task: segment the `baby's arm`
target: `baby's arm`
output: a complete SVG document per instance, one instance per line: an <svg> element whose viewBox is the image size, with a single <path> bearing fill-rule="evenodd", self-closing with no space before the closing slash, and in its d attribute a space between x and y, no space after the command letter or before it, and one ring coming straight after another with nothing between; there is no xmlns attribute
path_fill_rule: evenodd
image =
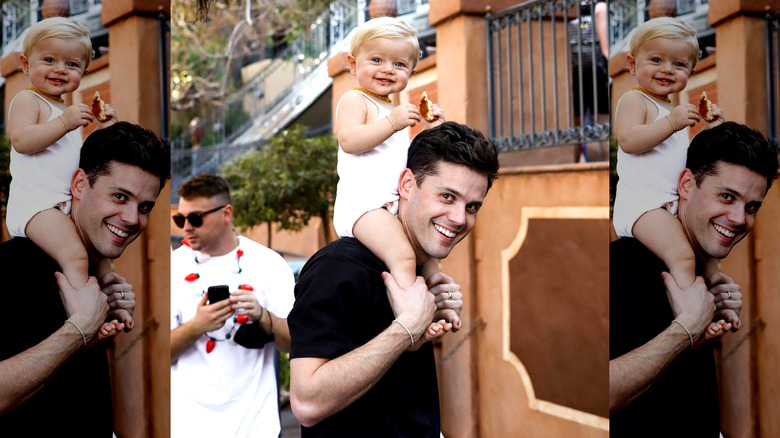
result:
<svg viewBox="0 0 780 438"><path fill-rule="evenodd" d="M400 287L405 289L411 286L416 278L416 257L400 222L395 216L383 208L379 208L363 214L353 226L353 233L356 238L387 265L390 272Z"/></svg>
<svg viewBox="0 0 780 438"><path fill-rule="evenodd" d="M697 107L692 104L683 104L674 108L669 115L658 120L648 122L648 104L647 99L638 93L630 92L621 97L619 110L615 117L615 132L620 148L627 154L637 154L645 152L657 146L676 132L694 124L700 120Z"/></svg>
<svg viewBox="0 0 780 438"><path fill-rule="evenodd" d="M41 114L40 99L31 93L23 92L14 99L12 108L9 112L8 132L12 145L17 152L23 154L32 154L43 150L50 146L67 133L80 127L85 126L93 119L89 107L84 104L76 104L68 107L62 115L48 121L39 121Z"/></svg>
<svg viewBox="0 0 780 438"><path fill-rule="evenodd" d="M79 237L75 226L72 220L56 208L51 208L40 212L31 218L26 226L25 231L28 237L58 263L66 277L75 288L79 288L87 283L88 277L89 261L84 245Z"/></svg>
<svg viewBox="0 0 780 438"><path fill-rule="evenodd" d="M357 92L348 92L342 99L338 111L334 131L339 144L344 151L351 154L359 154L369 151L380 144L396 132L408 126L413 126L422 120L418 108L411 104L400 105L395 108L390 115L375 121L367 120L368 113L367 100L363 95Z"/></svg>

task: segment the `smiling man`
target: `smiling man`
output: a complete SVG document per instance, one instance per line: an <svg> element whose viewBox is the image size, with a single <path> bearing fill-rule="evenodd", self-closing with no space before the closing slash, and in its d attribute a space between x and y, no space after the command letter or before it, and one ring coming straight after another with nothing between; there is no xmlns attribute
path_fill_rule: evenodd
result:
<svg viewBox="0 0 780 438"><path fill-rule="evenodd" d="M305 264L295 289L296 301L288 319L291 336L291 400L293 411L302 424L302 437L440 437L439 401L435 363L432 344L419 341L431 322L436 308L462 309L461 288L449 277L441 273L432 275L427 286L421 276L409 289L401 290L387 272L387 267L355 238L341 238L320 250ZM460 124L448 122L417 134L409 149L407 166L399 180L399 218L415 252L418 267L432 258L443 259L471 231L482 203L498 171L498 149L480 133Z"/></svg>
<svg viewBox="0 0 780 438"><path fill-rule="evenodd" d="M133 309L135 302L132 287L119 275L111 273L99 279L92 277L82 288L74 289L62 273L57 263L27 238L15 238L0 245L0 259L5 281L3 304L0 308L0 330L8 334L0 344L0 430L28 430L33 426L35 435L46 436L64 435L68 436L111 437L113 433L113 412L106 348L94 343L95 334L105 319L109 308ZM90 258L90 274L94 275L97 261L101 258L115 259L146 228L152 208L169 175L170 147L150 131L126 122L119 122L112 126L93 132L84 142L78 170L74 173L71 184L72 200L71 217Z"/></svg>
<svg viewBox="0 0 780 438"><path fill-rule="evenodd" d="M661 261L635 239L622 238L610 244L610 435L616 437L664 436L669 437L718 437L720 433L718 390L712 346L699 340L718 309L735 309L738 313L742 304L739 286L723 273L716 274L705 282L700 278L687 290L680 289ZM724 258L751 230L762 202L778 171L778 151L762 134L741 124L726 122L720 126L700 132L691 142L686 165L678 180L679 204L678 217L699 263L707 257Z"/></svg>

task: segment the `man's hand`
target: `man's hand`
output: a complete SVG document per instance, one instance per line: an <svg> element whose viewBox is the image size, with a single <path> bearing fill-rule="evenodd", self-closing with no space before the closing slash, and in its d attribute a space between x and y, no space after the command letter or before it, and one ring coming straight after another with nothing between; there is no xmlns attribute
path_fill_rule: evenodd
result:
<svg viewBox="0 0 780 438"><path fill-rule="evenodd" d="M418 276L412 286L405 290L400 288L392 275L387 272L383 272L382 275L387 291L388 299L395 315L398 320L404 323L411 332L415 341L419 339L428 328L433 320L433 315L436 309L434 301L434 296L429 292L424 279Z"/></svg>
<svg viewBox="0 0 780 438"><path fill-rule="evenodd" d="M672 276L668 272L663 272L662 274L669 301L676 320L683 324L690 331L694 341L699 339L712 320L715 311L714 298L707 290L702 277L697 277L693 284L686 289L680 288Z"/></svg>
<svg viewBox="0 0 780 438"><path fill-rule="evenodd" d="M263 313L263 309L260 305L256 296L252 291L239 290L235 292L231 292L231 295L229 299L232 308L237 315L247 315L253 321L259 321Z"/></svg>
<svg viewBox="0 0 780 438"><path fill-rule="evenodd" d="M59 288L62 301L68 318L83 330L88 341L92 339L95 335L105 319L109 308L106 295L100 291L96 277L89 277L87 283L79 289L75 289L69 282L67 278L60 272L56 272L55 275Z"/></svg>
<svg viewBox="0 0 780 438"><path fill-rule="evenodd" d="M742 305L742 296L739 285L734 282L732 278L722 272L718 272L707 279L709 291L714 297L714 302L717 309L716 315L723 318L731 324L731 331L734 332L741 328L741 321L739 317Z"/></svg>
<svg viewBox="0 0 780 438"><path fill-rule="evenodd" d="M134 327L134 323L132 316L135 306L135 296L132 285L128 283L126 279L115 272L111 272L100 278L99 283L103 292L108 298L108 304L112 312L112 315L118 318L124 325L124 331L131 331Z"/></svg>
<svg viewBox="0 0 780 438"><path fill-rule="evenodd" d="M219 301L215 303L207 304L208 297L205 293L197 305L196 315L191 320L193 326L198 327L199 333L204 333L216 330L222 327L228 318L233 315L233 310L230 305L230 300L225 300Z"/></svg>
<svg viewBox="0 0 780 438"><path fill-rule="evenodd" d="M463 306L463 297L460 285L456 284L452 278L442 272L437 272L428 279L427 284L430 293L434 294L434 299L437 309L434 316L434 320L438 320L443 319L452 325L452 332L458 331L461 327L462 323L460 318L460 314Z"/></svg>

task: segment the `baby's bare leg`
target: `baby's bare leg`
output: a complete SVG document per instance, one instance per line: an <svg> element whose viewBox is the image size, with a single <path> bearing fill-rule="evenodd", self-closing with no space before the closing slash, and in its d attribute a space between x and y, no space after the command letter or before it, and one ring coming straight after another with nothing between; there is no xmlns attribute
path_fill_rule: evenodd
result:
<svg viewBox="0 0 780 438"><path fill-rule="evenodd" d="M400 222L397 218L385 209L381 208L366 213L360 217L353 227L353 233L356 238L386 264L392 275L400 287L406 289L412 285L416 277L416 257Z"/></svg>
<svg viewBox="0 0 780 438"><path fill-rule="evenodd" d="M678 285L684 288L690 286L695 281L695 256L688 240L678 219L663 208L659 208L645 213L635 222L632 231L635 237L665 263Z"/></svg>
<svg viewBox="0 0 780 438"><path fill-rule="evenodd" d="M56 208L52 208L40 212L31 218L26 226L25 231L28 237L58 263L63 273L72 285L77 288L86 284L88 277L89 262L87 253L72 220Z"/></svg>

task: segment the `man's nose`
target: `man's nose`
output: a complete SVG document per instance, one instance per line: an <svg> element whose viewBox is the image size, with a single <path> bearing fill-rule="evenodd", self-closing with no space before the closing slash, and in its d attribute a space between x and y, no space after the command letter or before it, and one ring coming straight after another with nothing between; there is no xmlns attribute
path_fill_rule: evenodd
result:
<svg viewBox="0 0 780 438"><path fill-rule="evenodd" d="M727 215L727 219L732 223L736 225L743 226L746 222L746 214L744 206L739 203L735 203L735 204L731 206Z"/></svg>
<svg viewBox="0 0 780 438"><path fill-rule="evenodd" d="M456 204L451 208L447 217L450 222L456 225L461 225L465 224L466 213L464 208L460 205Z"/></svg>
<svg viewBox="0 0 780 438"><path fill-rule="evenodd" d="M126 224L133 225L137 225L139 220L139 214L136 206L131 204L127 204L122 210L120 215L120 219Z"/></svg>

